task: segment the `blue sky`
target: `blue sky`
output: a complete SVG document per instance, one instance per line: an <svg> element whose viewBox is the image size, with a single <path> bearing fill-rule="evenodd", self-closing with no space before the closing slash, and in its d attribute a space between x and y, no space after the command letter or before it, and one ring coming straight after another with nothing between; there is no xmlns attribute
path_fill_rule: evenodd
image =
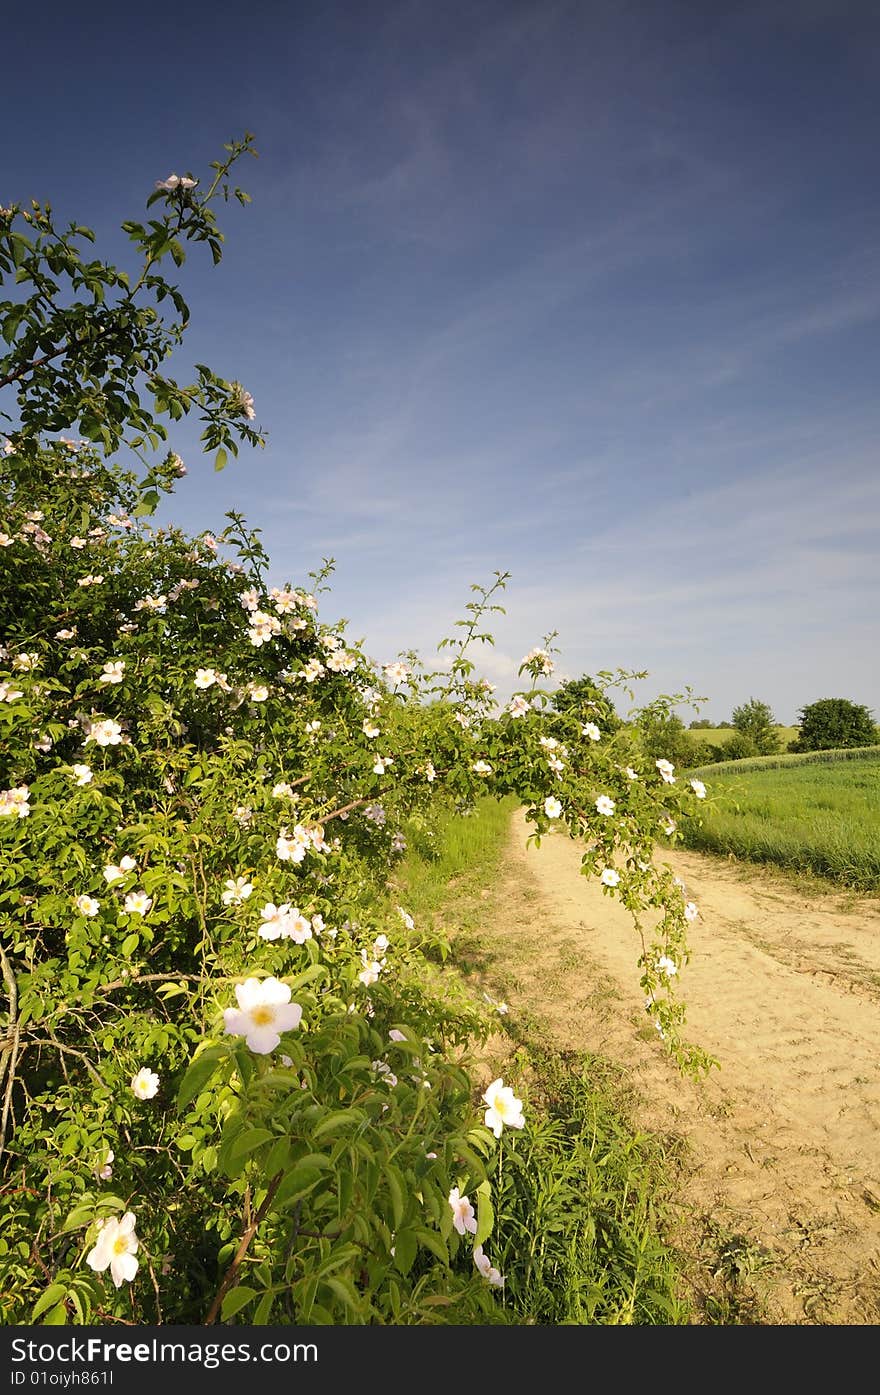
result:
<svg viewBox="0 0 880 1395"><path fill-rule="evenodd" d="M222 212L228 254L216 272L195 255L180 275L194 314L186 354L250 388L269 444L215 475L185 426L173 442L191 468L163 516L193 529L222 527L224 510L237 507L262 531L277 581L301 583L326 555L338 560L325 618L344 615L379 660L414 646L429 660L478 582L513 573L483 670L507 694L522 654L556 628L560 671L571 676L619 665L650 670L642 697L692 684L716 719L753 694L769 702L782 722L819 696L847 696L880 712L878 390L880 351L880 201L876 157L880 94L880 8L838 0L594 2L590 0L391 0L127 6L100 3L19 8L7 20L0 202L39 197L96 228L109 255L126 256L118 222L137 215L154 181L172 171L202 174L225 140L251 129L261 156L240 171L254 204Z"/></svg>

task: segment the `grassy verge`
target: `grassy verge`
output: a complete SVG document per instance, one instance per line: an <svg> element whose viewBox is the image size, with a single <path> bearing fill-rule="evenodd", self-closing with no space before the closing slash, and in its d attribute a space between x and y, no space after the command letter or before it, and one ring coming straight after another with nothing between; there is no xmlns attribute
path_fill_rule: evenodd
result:
<svg viewBox="0 0 880 1395"><path fill-rule="evenodd" d="M632 1127L625 1108L625 1080L619 1069L599 1058L549 1047L539 1025L520 1013L515 1021L501 1017L491 1044L492 1067L526 1099L528 1128L505 1145L500 1171L495 1180L496 1226L486 1250L505 1276L503 1318L512 1324L682 1324L691 1320L678 1255L666 1236L674 1220L670 1198L675 1171L662 1141ZM467 820L450 815L434 840L420 839L417 830L408 831L409 853L395 876L397 890L417 919L452 930L454 956L443 972L458 972L467 982L476 928L492 913L491 886L501 866L512 804L485 800Z"/></svg>
<svg viewBox="0 0 880 1395"><path fill-rule="evenodd" d="M686 846L699 850L727 854L753 862L774 864L793 871L818 875L860 892L880 891L880 748L777 757L706 768L702 773L710 787L711 807L705 808L702 825L687 829ZM724 784L711 788L721 774Z"/></svg>

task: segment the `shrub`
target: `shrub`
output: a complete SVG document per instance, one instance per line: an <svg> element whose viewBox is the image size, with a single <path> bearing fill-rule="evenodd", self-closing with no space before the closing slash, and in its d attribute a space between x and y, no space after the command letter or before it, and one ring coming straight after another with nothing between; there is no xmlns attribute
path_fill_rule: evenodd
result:
<svg viewBox="0 0 880 1395"><path fill-rule="evenodd" d="M627 773L628 733L585 736L579 716L553 709L549 640L522 659L520 692L498 712L471 656L507 575L475 590L443 671L426 671L412 654L376 666L320 608L331 564L297 584L266 588L267 558L257 535L233 512L222 529L193 536L149 523L158 501L185 472L165 425L195 410L218 469L241 442L260 444L251 393L200 364L189 387L159 372L189 321L181 293L160 274L165 257L181 265L191 242L222 253L211 201L232 194L226 176L250 141L231 145L206 190L193 178L163 180L148 201L158 217L124 225L141 263L132 276L81 252L88 228L56 229L49 206L0 211L0 276L14 278L17 299L0 302L0 378L12 424L0 458L0 561L2 780L0 795L0 962L8 996L0 1045L0 1149L3 1171L0 1283L5 1320L283 1323L493 1321L493 1291L473 1268L472 1245L492 1245L492 1197L504 1119L509 1160L521 1121L509 1090L487 1112L466 1069L466 1047L484 1032L483 1018L428 965L445 950L389 893L407 822L429 830L437 807L467 812L483 794L515 795L540 837L554 820L584 842L583 874L619 868L618 894L636 917L650 907L657 924L637 964L651 1019L682 1066L701 1069L707 1057L681 1040L683 1008L658 960L687 961L685 900L670 871L650 861L658 826L679 828L698 808L696 792L681 781L672 788L650 762ZM114 459L122 448L161 454L138 473Z"/></svg>
<svg viewBox="0 0 880 1395"><path fill-rule="evenodd" d="M877 733L869 708L842 698L826 698L805 706L800 713L799 736L788 746L791 752L804 752L866 746L877 743Z"/></svg>

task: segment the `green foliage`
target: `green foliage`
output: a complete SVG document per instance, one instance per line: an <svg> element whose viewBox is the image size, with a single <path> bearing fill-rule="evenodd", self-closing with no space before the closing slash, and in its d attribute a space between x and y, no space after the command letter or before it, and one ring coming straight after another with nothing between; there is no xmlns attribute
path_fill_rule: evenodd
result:
<svg viewBox="0 0 880 1395"><path fill-rule="evenodd" d="M754 749L745 754L769 755L780 751L780 742L775 729L776 724L770 707L765 703L753 697L745 703L735 708L732 714L733 725L737 732L750 741Z"/></svg>
<svg viewBox="0 0 880 1395"><path fill-rule="evenodd" d="M770 754L770 752L761 752L757 742L747 731L734 730L722 747L717 748L720 758L724 761L736 761L752 758L762 754Z"/></svg>
<svg viewBox="0 0 880 1395"><path fill-rule="evenodd" d="M693 762L693 744L687 733L683 720L675 712L647 711L638 725L641 745L645 755L651 760L666 759L676 766L685 767Z"/></svg>
<svg viewBox="0 0 880 1395"><path fill-rule="evenodd" d="M187 308L157 268L167 257L180 266L189 242L206 242L215 262L222 248L210 201L231 194L226 173L251 142L230 145L204 195L190 176L150 194L151 219L125 225L141 263L136 277L81 255L87 228L57 229L47 205L0 216L0 277L13 276L15 296L0 303L0 328L9 350L0 367L10 429L0 457L0 958L6 997L0 1028L0 1299L4 1321L77 1322L412 1323L497 1320L495 1297L452 1223L451 1188L483 1197L482 1231L495 1204L499 1144L478 1116L466 1052L487 1026L455 984L435 972L445 942L398 904L393 885L409 828L429 842L438 814L470 812L485 795L516 798L541 836L551 824L544 803L559 799L564 827L584 844L587 873L620 860L622 900L636 918L645 905L664 910L640 968L668 1049L685 1066L699 1058L681 1039L683 1007L654 965L663 952L687 962L685 903L668 872L650 863L658 825L684 826L698 812L693 790L639 761L626 730L591 737L577 714L553 708L551 636L522 661L523 689L500 713L471 659L507 577L474 588L445 669L426 672L412 654L379 668L319 609L332 561L300 584L266 590L267 557L257 534L234 512L216 534L153 527L147 520L183 471L162 424L197 410L218 466L241 439L258 445L249 393L200 364L188 389L158 371L187 328ZM75 425L81 440L48 438Z"/></svg>
<svg viewBox="0 0 880 1395"><path fill-rule="evenodd" d="M670 1170L658 1140L633 1130L620 1111L602 1061L565 1055L532 1045L523 1055L538 1082L530 1100L533 1121L526 1139L498 1165L496 1231L492 1258L504 1274L508 1320L519 1323L554 1324L679 1324L688 1322L688 1307L680 1298L681 1264L662 1231L669 1216Z"/></svg>
<svg viewBox="0 0 880 1395"><path fill-rule="evenodd" d="M878 743L878 734L868 708L843 698L825 698L804 707L800 713L800 727L797 740L789 745L789 750L798 753L825 750L862 747Z"/></svg>
<svg viewBox="0 0 880 1395"><path fill-rule="evenodd" d="M726 788L716 787L701 826L689 825L684 841L691 847L733 855L755 862L770 862L790 869L818 874L860 891L880 890L880 749L873 747L817 754L768 757L710 768L711 776L734 777Z"/></svg>
<svg viewBox="0 0 880 1395"><path fill-rule="evenodd" d="M571 712L580 717L582 721L595 723L603 733L611 733L618 730L622 724L605 689L587 674L577 679L569 680L561 685L554 695L553 706L557 712Z"/></svg>

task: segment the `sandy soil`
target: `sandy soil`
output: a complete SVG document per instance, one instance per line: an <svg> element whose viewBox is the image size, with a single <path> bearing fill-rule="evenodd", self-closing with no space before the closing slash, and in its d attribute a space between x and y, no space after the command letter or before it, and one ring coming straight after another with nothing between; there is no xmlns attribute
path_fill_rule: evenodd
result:
<svg viewBox="0 0 880 1395"><path fill-rule="evenodd" d="M532 1012L560 1046L602 1054L626 1066L637 1092L637 1123L687 1140L680 1198L688 1224L696 1292L713 1267L749 1284L758 1302L758 1320L774 1323L880 1323L880 900L806 895L773 873L761 874L695 853L663 853L700 907L700 918L691 928L692 960L679 979L688 1008L688 1035L722 1062L703 1083L682 1078L645 1019L636 963L639 948L628 914L581 873L578 847L560 832L544 839L540 849L526 848L527 824L516 814L502 882L488 896L484 938L492 952L491 976L503 989L512 1011Z"/></svg>

